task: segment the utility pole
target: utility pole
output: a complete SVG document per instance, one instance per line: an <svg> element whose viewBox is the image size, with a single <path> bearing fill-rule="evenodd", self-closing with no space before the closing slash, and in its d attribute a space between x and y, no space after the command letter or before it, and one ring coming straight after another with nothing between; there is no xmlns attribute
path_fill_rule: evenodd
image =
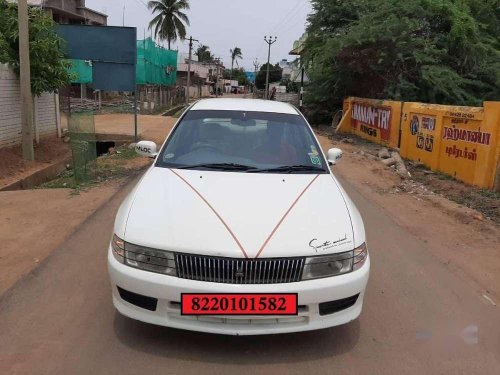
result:
<svg viewBox="0 0 500 375"><path fill-rule="evenodd" d="M22 133L22 155L25 160L34 161L33 135L33 102L31 88L30 61L29 50L29 40L28 11L27 0L18 0L18 6L19 40L20 72L21 111Z"/></svg>
<svg viewBox="0 0 500 375"><path fill-rule="evenodd" d="M217 58L215 60L216 67L215 84L215 93L216 97L218 97L218 93L219 79L219 68L220 60L221 59Z"/></svg>
<svg viewBox="0 0 500 375"><path fill-rule="evenodd" d="M199 40L193 39L191 36L189 39L189 54L188 65L187 80L187 84L186 103L188 106L190 97L190 92L191 76L190 78L191 70L192 50L193 45L193 41L199 42L197 41Z"/></svg>
<svg viewBox="0 0 500 375"><path fill-rule="evenodd" d="M254 98L256 98L257 92L256 82L259 66L260 68L260 65L257 58L256 58L253 63L255 69L254 84Z"/></svg>
<svg viewBox="0 0 500 375"><path fill-rule="evenodd" d="M303 104L304 86L304 79L305 71L305 67L302 63L301 74L301 79L300 96L299 105L299 109L302 113L303 108Z"/></svg>
<svg viewBox="0 0 500 375"><path fill-rule="evenodd" d="M274 40L273 40L271 36L270 36L268 41L267 37L264 37L265 42L268 44L268 59L267 64L266 83L266 98L264 99L269 99L269 85L270 65L270 57L271 45L275 43L277 41L277 37L275 35Z"/></svg>

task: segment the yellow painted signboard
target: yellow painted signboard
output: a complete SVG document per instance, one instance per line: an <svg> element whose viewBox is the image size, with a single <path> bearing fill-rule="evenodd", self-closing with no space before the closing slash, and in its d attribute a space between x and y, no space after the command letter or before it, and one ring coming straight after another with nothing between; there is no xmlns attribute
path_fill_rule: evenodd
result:
<svg viewBox="0 0 500 375"><path fill-rule="evenodd" d="M421 162L432 169L441 171L467 183L482 187L493 188L496 167L495 160L498 130L500 124L485 120L488 115L494 116L494 112L500 110L500 103L490 105L485 102L485 108L479 107L463 107L425 104L421 103L404 103L403 108L402 134L401 141L401 155L405 158Z"/></svg>
<svg viewBox="0 0 500 375"><path fill-rule="evenodd" d="M461 181L484 188L500 190L500 151L500 102L485 102L483 107L469 107L387 101L349 97L344 102L344 115L336 131L356 134L365 139L394 148L400 147L401 156L407 159L421 162L432 169L448 174Z"/></svg>
<svg viewBox="0 0 500 375"><path fill-rule="evenodd" d="M355 134L362 138L384 145L391 147L397 147L399 142L399 130L401 111L401 102L349 97L344 103L344 112L346 113L340 125L342 131Z"/></svg>

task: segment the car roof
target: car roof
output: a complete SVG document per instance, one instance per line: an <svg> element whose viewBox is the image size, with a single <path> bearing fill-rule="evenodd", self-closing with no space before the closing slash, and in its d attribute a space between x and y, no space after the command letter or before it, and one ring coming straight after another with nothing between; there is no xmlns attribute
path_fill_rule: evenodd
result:
<svg viewBox="0 0 500 375"><path fill-rule="evenodd" d="M262 112L277 113L299 115L297 110L291 105L287 103L267 100L255 99L229 98L214 98L212 99L203 99L195 103L190 110L222 110L243 111Z"/></svg>

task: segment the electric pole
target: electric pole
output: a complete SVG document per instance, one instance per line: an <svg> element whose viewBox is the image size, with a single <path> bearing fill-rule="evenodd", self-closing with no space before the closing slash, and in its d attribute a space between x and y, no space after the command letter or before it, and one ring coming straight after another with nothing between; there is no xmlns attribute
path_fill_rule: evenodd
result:
<svg viewBox="0 0 500 375"><path fill-rule="evenodd" d="M255 69L254 84L254 97L256 97L257 91L256 82L259 66L260 68L260 65L257 58L256 58L253 63Z"/></svg>
<svg viewBox="0 0 500 375"><path fill-rule="evenodd" d="M190 96L190 92L191 76L190 78L191 70L192 50L193 45L193 41L199 42L197 41L199 40L193 39L191 36L189 39L189 54L188 65L187 80L187 84L186 103L188 106L189 102Z"/></svg>
<svg viewBox="0 0 500 375"><path fill-rule="evenodd" d="M264 37L265 42L268 44L268 59L267 64L266 83L266 99L269 99L269 85L270 65L270 57L271 45L275 43L277 41L277 37L275 35L274 40L273 40L271 36L270 36L268 41L267 37Z"/></svg>
<svg viewBox="0 0 500 375"><path fill-rule="evenodd" d="M302 113L303 108L303 104L304 88L304 80L305 68L301 60L301 66L302 64L301 71L301 79L300 96L299 105L299 109Z"/></svg>
<svg viewBox="0 0 500 375"><path fill-rule="evenodd" d="M219 79L219 68L220 60L219 58L215 58L216 69L215 84L215 94L217 98L219 93L219 91L218 93Z"/></svg>
<svg viewBox="0 0 500 375"><path fill-rule="evenodd" d="M20 82L21 104L22 139L22 155L25 160L34 161L33 135L33 102L31 88L30 61L29 50L29 38L28 11L27 0L19 0L18 5L19 48L20 66Z"/></svg>

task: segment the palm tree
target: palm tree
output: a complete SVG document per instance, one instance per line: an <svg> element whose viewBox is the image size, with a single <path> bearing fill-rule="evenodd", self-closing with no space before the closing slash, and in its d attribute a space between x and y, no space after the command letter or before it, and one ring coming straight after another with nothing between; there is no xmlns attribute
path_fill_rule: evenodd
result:
<svg viewBox="0 0 500 375"><path fill-rule="evenodd" d="M235 60L240 59L243 57L241 49L238 47L233 48L235 49L230 49L231 56L231 60L232 64L231 65L231 69L230 80L232 80L234 65Z"/></svg>
<svg viewBox="0 0 500 375"><path fill-rule="evenodd" d="M198 58L199 63L200 62L204 62L209 63L213 62L214 58L210 51L210 48L206 45L201 45L203 46L199 46L195 53L195 54Z"/></svg>
<svg viewBox="0 0 500 375"><path fill-rule="evenodd" d="M161 40L166 40L168 43L168 49L171 49L171 43L176 41L179 38L182 42L186 37L186 29L185 24L189 26L190 25L188 17L182 10L186 10L190 9L189 0L160 0L156 1L148 1L148 8L152 11L153 15L158 13L151 21L149 24L149 29L154 29L154 35Z"/></svg>

